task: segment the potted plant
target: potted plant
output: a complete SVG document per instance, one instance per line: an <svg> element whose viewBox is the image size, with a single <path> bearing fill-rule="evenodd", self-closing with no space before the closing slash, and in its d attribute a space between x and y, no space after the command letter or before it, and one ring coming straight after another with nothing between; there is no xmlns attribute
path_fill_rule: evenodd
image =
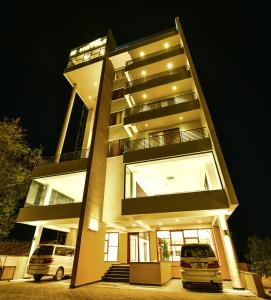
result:
<svg viewBox="0 0 271 300"><path fill-rule="evenodd" d="M163 259L164 261L168 261L170 256L170 255L168 247L168 243L164 238L163 245L163 253L162 251L163 255Z"/></svg>

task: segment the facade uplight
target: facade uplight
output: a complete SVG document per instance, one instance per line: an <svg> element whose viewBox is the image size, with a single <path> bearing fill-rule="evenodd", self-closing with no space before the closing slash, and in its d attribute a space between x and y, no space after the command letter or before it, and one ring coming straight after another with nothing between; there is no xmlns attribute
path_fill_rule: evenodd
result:
<svg viewBox="0 0 271 300"><path fill-rule="evenodd" d="M165 42L167 43L164 43L164 48L167 49L169 48L169 43Z"/></svg>
<svg viewBox="0 0 271 300"><path fill-rule="evenodd" d="M139 55L141 56L139 57L144 57L145 55L144 51L140 51Z"/></svg>
<svg viewBox="0 0 271 300"><path fill-rule="evenodd" d="M144 93L142 96L143 99L146 99L147 98L147 94Z"/></svg>

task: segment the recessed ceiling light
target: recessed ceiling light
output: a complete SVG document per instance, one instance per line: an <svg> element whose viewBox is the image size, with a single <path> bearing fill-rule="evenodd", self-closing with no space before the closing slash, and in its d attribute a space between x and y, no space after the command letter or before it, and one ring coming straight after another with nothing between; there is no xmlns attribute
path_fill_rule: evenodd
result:
<svg viewBox="0 0 271 300"><path fill-rule="evenodd" d="M179 219L174 220L177 222L179 222Z"/></svg>
<svg viewBox="0 0 271 300"><path fill-rule="evenodd" d="M168 63L167 66L168 69L172 69L173 68L173 64L172 63Z"/></svg>
<svg viewBox="0 0 271 300"><path fill-rule="evenodd" d="M140 57L144 57L145 54L144 51L140 51L140 54L139 52Z"/></svg>
<svg viewBox="0 0 271 300"><path fill-rule="evenodd" d="M169 48L169 43L165 42L167 43L164 43L164 48L167 49Z"/></svg>
<svg viewBox="0 0 271 300"><path fill-rule="evenodd" d="M136 224L132 224L133 227L136 227Z"/></svg>
<svg viewBox="0 0 271 300"><path fill-rule="evenodd" d="M182 118L184 117L179 117L180 120L184 119Z"/></svg>
<svg viewBox="0 0 271 300"><path fill-rule="evenodd" d="M148 127L148 124L146 122L145 127Z"/></svg>
<svg viewBox="0 0 271 300"><path fill-rule="evenodd" d="M147 98L147 94L143 94L142 96L144 100L145 99Z"/></svg>
<svg viewBox="0 0 271 300"><path fill-rule="evenodd" d="M160 226L162 226L164 224L160 222L160 223L157 224Z"/></svg>
<svg viewBox="0 0 271 300"><path fill-rule="evenodd" d="M94 82L94 86L97 86L97 82Z"/></svg>
<svg viewBox="0 0 271 300"><path fill-rule="evenodd" d="M202 223L202 221L200 220L198 220L198 223Z"/></svg>
<svg viewBox="0 0 271 300"><path fill-rule="evenodd" d="M175 91L177 90L177 86L173 85L175 86L172 86L172 90Z"/></svg>
<svg viewBox="0 0 271 300"><path fill-rule="evenodd" d="M141 70L141 75L144 76L146 75L146 71L144 69L142 72Z"/></svg>
<svg viewBox="0 0 271 300"><path fill-rule="evenodd" d="M92 96L88 96L88 99L92 99Z"/></svg>

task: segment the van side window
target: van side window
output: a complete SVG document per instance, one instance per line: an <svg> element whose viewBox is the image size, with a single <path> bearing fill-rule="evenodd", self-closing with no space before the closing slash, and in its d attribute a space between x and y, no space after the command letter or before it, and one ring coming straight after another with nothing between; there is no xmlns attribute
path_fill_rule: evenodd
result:
<svg viewBox="0 0 271 300"><path fill-rule="evenodd" d="M66 256L74 256L74 249L70 248L67 248L66 251Z"/></svg>
<svg viewBox="0 0 271 300"><path fill-rule="evenodd" d="M66 256L66 248L62 247L56 247L55 251L55 255L64 256Z"/></svg>

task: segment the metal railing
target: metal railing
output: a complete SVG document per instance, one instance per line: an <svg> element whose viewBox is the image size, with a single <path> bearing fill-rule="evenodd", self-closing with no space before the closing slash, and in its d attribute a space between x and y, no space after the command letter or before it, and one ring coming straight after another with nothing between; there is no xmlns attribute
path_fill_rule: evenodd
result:
<svg viewBox="0 0 271 300"><path fill-rule="evenodd" d="M190 70L188 65L186 65L181 67L167 71L162 72L158 73L142 78L136 79L131 81L127 81L126 84L126 88L130 87L147 82L153 79L160 78L177 74L182 74L184 78L189 77L190 75Z"/></svg>
<svg viewBox="0 0 271 300"><path fill-rule="evenodd" d="M38 163L36 166L39 166L53 163L75 160L82 158L88 158L89 154L89 149L81 149L83 150L79 150L71 152L63 153L59 155L50 156L43 158L43 160L39 162Z"/></svg>
<svg viewBox="0 0 271 300"><path fill-rule="evenodd" d="M161 108L181 103L186 102L197 99L197 97L196 93L192 92L189 93L181 94L173 97L153 102L139 105L129 108L128 107L125 111L125 117L129 117L129 116L144 112Z"/></svg>
<svg viewBox="0 0 271 300"><path fill-rule="evenodd" d="M149 139L146 138L129 141L125 141L124 148L124 152L128 152L133 151L150 148L157 147L174 144L208 138L208 133L207 128L203 127L204 128L198 128L190 130L183 131L177 132L161 132L150 136Z"/></svg>
<svg viewBox="0 0 271 300"><path fill-rule="evenodd" d="M179 49L183 49L184 48L180 46L182 45L177 45L170 48L165 49L152 53L142 57L138 57L133 59L126 62L126 66L130 65L137 62L146 60L150 58L159 56L163 54L168 53L175 50Z"/></svg>

